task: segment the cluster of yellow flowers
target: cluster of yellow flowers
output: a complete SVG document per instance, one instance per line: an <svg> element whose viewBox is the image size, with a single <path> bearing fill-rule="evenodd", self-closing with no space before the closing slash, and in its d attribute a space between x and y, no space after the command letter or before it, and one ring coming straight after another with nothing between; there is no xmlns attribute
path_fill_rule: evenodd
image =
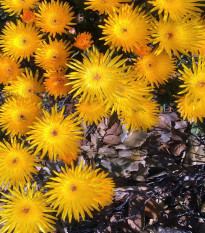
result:
<svg viewBox="0 0 205 233"><path fill-rule="evenodd" d="M73 30L77 23L74 8L62 0L0 0L1 7L10 15L16 15L16 22L7 22L0 36L0 81L3 85L6 98L5 102L0 108L0 125L11 140L0 142L0 184L3 188L8 188L11 195L4 194L5 198L0 200L6 204L1 207L0 218L1 232L51 232L57 216L62 213L62 219L75 220L85 219L85 212L92 218L92 211L110 204L114 195L114 181L104 173L87 166L83 168L82 163L75 168L72 161L77 159L83 131L79 123L97 124L104 118L115 112L127 130L148 130L157 124L159 113L159 104L155 101L153 92L154 88L166 83L177 70L177 61L181 59L182 54L193 57L193 69L183 66L185 70L179 70L183 82L182 89L176 102L183 118L193 121L202 120L205 115L203 93L205 89L205 24L200 7L205 6L202 0L150 0L139 6L130 0L90 0L84 1L84 10L96 11L103 16L98 26L102 36L95 41L90 33L86 31L77 35L74 42L68 39L68 32ZM66 164L61 173L55 172L56 177L51 179L46 185L47 192L38 191L36 183L32 185L31 181L38 172L37 167L41 167L42 159L47 155L52 160L57 161L62 160L68 164L72 164L70 169ZM65 105L59 112L56 104L49 112L42 108L42 99L39 95L46 92L56 100L71 94L77 101L74 114L64 117ZM82 52L81 59L74 59L74 47ZM105 51L96 45L104 41L104 47L110 47ZM34 68L22 65L24 61L32 63Z"/></svg>

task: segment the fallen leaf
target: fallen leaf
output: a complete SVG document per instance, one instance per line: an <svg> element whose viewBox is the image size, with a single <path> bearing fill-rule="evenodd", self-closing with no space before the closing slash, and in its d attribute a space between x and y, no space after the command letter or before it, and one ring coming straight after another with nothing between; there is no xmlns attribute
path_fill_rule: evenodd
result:
<svg viewBox="0 0 205 233"><path fill-rule="evenodd" d="M120 137L119 137L115 135L108 135L104 137L103 142L107 144L109 144L116 145L120 143L121 141Z"/></svg>
<svg viewBox="0 0 205 233"><path fill-rule="evenodd" d="M143 131L140 133L137 131L133 132L131 132L123 142L125 145L126 146L132 148L139 147L146 141L147 137L147 133Z"/></svg>
<svg viewBox="0 0 205 233"><path fill-rule="evenodd" d="M112 149L114 148L105 147L101 147L100 149L99 147L98 154L106 156L110 156L111 157L116 156L117 158L117 154L116 150Z"/></svg>

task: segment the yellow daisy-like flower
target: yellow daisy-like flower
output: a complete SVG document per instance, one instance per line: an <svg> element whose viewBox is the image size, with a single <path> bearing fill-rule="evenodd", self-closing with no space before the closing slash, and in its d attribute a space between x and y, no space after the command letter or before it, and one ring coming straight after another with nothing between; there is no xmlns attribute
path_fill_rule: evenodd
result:
<svg viewBox="0 0 205 233"><path fill-rule="evenodd" d="M24 140L21 144L19 143L18 143L16 139L11 139L11 144L5 141L3 142L5 143L0 142L0 186L4 185L2 186L3 190L6 185L12 186L16 186L21 185L19 186L23 187L28 183L30 182L30 179L33 179L32 173L37 175L38 171L35 167L36 166L40 167L41 166L37 162L41 161L35 157L32 153L33 152L29 151L27 147L24 147Z"/></svg>
<svg viewBox="0 0 205 233"><path fill-rule="evenodd" d="M89 124L90 125L94 123L97 125L101 120L107 116L106 106L105 103L101 103L97 100L94 100L91 104L90 102L86 102L82 100L81 102L75 105L76 109L75 113L74 115L78 116L78 119L83 121L85 124Z"/></svg>
<svg viewBox="0 0 205 233"><path fill-rule="evenodd" d="M105 44L109 45L111 49L115 47L117 48L117 52L121 47L124 52L133 52L133 48L139 48L143 45L149 43L148 38L149 40L149 28L150 26L148 22L149 18L145 12L141 11L139 7L134 8L133 5L123 4L119 7L121 8L116 8L112 15L110 13L108 19L105 19L105 25L99 25L103 30L101 34L106 35L100 39L105 40Z"/></svg>
<svg viewBox="0 0 205 233"><path fill-rule="evenodd" d="M121 3L127 2L131 2L131 0L88 0L84 2L85 5L89 5L84 9L90 9L94 11L99 11L99 14L106 14L113 13L113 7L120 7Z"/></svg>
<svg viewBox="0 0 205 233"><path fill-rule="evenodd" d="M66 70L59 70L57 71L47 70L47 74L46 72L44 75L46 78L44 82L44 84L46 91L50 94L48 95L53 95L55 98L60 97L60 99L63 95L67 96L68 92L70 91L72 87L69 85L64 85L68 83L68 80L66 76L65 75Z"/></svg>
<svg viewBox="0 0 205 233"><path fill-rule="evenodd" d="M7 93L7 94L18 97L19 96L23 98L30 98L38 101L42 101L41 100L36 94L44 91L44 87L42 83L42 79L38 80L39 76L39 74L38 69L35 74L34 76L32 72L32 71L27 68L25 69L25 73L22 73L21 76L17 77L17 80L16 80L10 82L11 84L10 86L6 86L4 89Z"/></svg>
<svg viewBox="0 0 205 233"><path fill-rule="evenodd" d="M71 47L68 47L70 43L70 42L63 41L62 39L58 41L57 39L53 40L49 37L49 43L47 43L44 41L42 42L40 46L37 50L37 52L35 56L35 61L37 65L38 65L45 70L57 70L63 67L66 67L66 64L69 60L69 56L72 52L73 51L69 51Z"/></svg>
<svg viewBox="0 0 205 233"><path fill-rule="evenodd" d="M101 54L94 46L93 49L87 52L87 56L82 54L83 58L83 62L73 59L73 62L71 62L67 65L71 68L76 71L70 73L68 76L70 80L74 80L68 83L73 85L72 89L70 93L74 92L74 98L78 95L82 94L80 101L84 100L85 102L90 101L91 104L96 98L99 102L103 102L107 98L114 98L118 87L121 82L119 76L120 71L125 70L122 66L126 61L126 59L121 59L122 55L111 58L114 52L114 50L111 51L107 50L106 54Z"/></svg>
<svg viewBox="0 0 205 233"><path fill-rule="evenodd" d="M35 8L36 5L38 4L39 0L0 0L1 5L2 5L1 7L7 12L11 15L17 14L19 15L22 11L23 10L27 10Z"/></svg>
<svg viewBox="0 0 205 233"><path fill-rule="evenodd" d="M203 117L205 117L205 102L203 97L203 99L199 99L196 101L191 100L189 95L187 94L179 98L176 102L178 103L177 106L179 113L180 111L181 117L185 120L187 120L191 122L193 121L197 122L197 120L201 120L199 121L203 122Z"/></svg>
<svg viewBox="0 0 205 233"><path fill-rule="evenodd" d="M34 56L33 55L36 51L36 50L40 43L42 37L39 33L38 29L37 29L32 25L34 24L26 24L18 20L16 25L12 22L2 30L3 34L3 35L0 36L0 47L2 47L2 52L3 50L4 54L15 58L16 59L20 59L20 62L23 58L27 58L28 62L30 60L30 56Z"/></svg>
<svg viewBox="0 0 205 233"><path fill-rule="evenodd" d="M0 224L4 224L1 227L1 233L7 233L9 232L18 233L22 232L27 233L37 233L41 232L44 233L51 232L56 229L50 224L55 224L56 217L52 216L51 213L54 212L51 207L48 206L45 199L43 195L40 191L36 191L36 184L35 182L32 188L30 184L27 184L26 191L22 188L21 189L14 187L14 190L9 189L10 195L6 194L2 194L7 198L0 200L3 204L1 207L0 218Z"/></svg>
<svg viewBox="0 0 205 233"><path fill-rule="evenodd" d="M57 105L51 109L51 113L44 111L44 117L40 119L38 117L36 122L30 128L29 136L26 140L31 140L31 147L36 147L36 153L38 153L41 149L42 151L41 159L46 155L47 151L48 153L49 159L56 161L56 156L59 155L61 159L65 159L65 155L69 153L69 155L75 159L77 157L77 153L80 151L78 146L80 146L79 141L84 137L80 136L82 134L81 127L78 126L79 123L72 119L72 116L68 116L65 118L63 114L64 113L65 105L59 113L57 110Z"/></svg>
<svg viewBox="0 0 205 233"><path fill-rule="evenodd" d="M204 77L205 69L205 61L200 56L197 63L196 62L194 58L192 56L192 66L194 67L190 68L186 67L186 65L182 64L182 65L184 69L183 71L179 70L179 71L182 75L183 76L179 78L184 82L184 84L179 86L184 89L178 94L187 94L187 95L190 100L190 102L194 101L195 102L199 100L197 99L204 99L205 85L205 75Z"/></svg>
<svg viewBox="0 0 205 233"><path fill-rule="evenodd" d="M31 99L23 98L15 98L14 97L6 99L5 103L0 107L0 126L1 126L3 130L7 130L6 134L10 134L11 137L16 136L18 135L19 137L23 136L27 135L26 134L29 130L28 126L32 125L36 117L40 117L41 114L41 110L40 105Z"/></svg>
<svg viewBox="0 0 205 233"><path fill-rule="evenodd" d="M111 178L107 178L107 174L103 172L99 172L100 169L94 170L86 165L83 169L82 166L82 161L80 166L74 167L72 163L70 168L61 168L64 173L53 172L58 176L54 178L49 178L53 181L47 183L46 187L51 189L44 195L49 196L47 200L57 211L58 216L62 211L62 219L64 220L68 215L69 222L71 222L72 218L76 219L78 222L80 219L80 214L83 220L85 220L85 212L91 217L93 217L91 211L96 210L100 211L99 206L103 207L111 203L114 195L114 191L115 186L113 181Z"/></svg>
<svg viewBox="0 0 205 233"><path fill-rule="evenodd" d="M135 63L135 68L137 72L138 76L138 77L151 83L152 86L157 85L155 86L159 87L159 84L164 84L168 79L173 74L176 69L175 61L174 59L169 57L167 54L163 53L156 55L153 52L149 54L144 56L143 57L138 59L137 63Z"/></svg>
<svg viewBox="0 0 205 233"><path fill-rule="evenodd" d="M138 109L134 108L128 108L123 110L125 111L121 111L121 113L119 117L120 119L124 119L121 122L122 125L126 125L126 130L128 130L135 131L136 129L140 132L142 131L140 130L146 131L149 129L150 129L157 124L159 115L159 107L157 103L148 99L143 99L145 100L138 101Z"/></svg>
<svg viewBox="0 0 205 233"><path fill-rule="evenodd" d="M201 17L202 19L202 24L204 28L203 29L202 36L203 40L201 42L198 46L191 49L192 54L193 56L195 55L199 56L199 55L204 58L205 58L205 18Z"/></svg>
<svg viewBox="0 0 205 233"><path fill-rule="evenodd" d="M65 3L57 1L52 0L48 3L46 0L40 4L38 13L36 13L37 19L36 26L41 28L41 31L44 32L48 33L54 37L55 37L56 33L60 35L62 35L62 33L66 33L66 29L71 29L70 25L74 25L76 23L72 23L74 13L70 11L72 10L72 9L67 2Z"/></svg>
<svg viewBox="0 0 205 233"><path fill-rule="evenodd" d="M144 97L150 98L154 97L150 94L151 89L147 82L136 79L137 75L135 71L132 66L129 67L124 67L125 69L120 75L121 83L122 84L118 86L117 93L118 93L115 99L110 101L108 98L108 100L107 109L111 109L111 113L109 114L113 114L115 110L120 115L121 111L125 111L130 108L135 108L137 109L141 106L137 105L139 100L144 100Z"/></svg>
<svg viewBox="0 0 205 233"><path fill-rule="evenodd" d="M17 76L21 75L24 69L21 69L20 67L20 63L9 57L2 54L0 54L0 75L0 83L3 83L4 85L8 85L9 82L13 80L16 80Z"/></svg>
<svg viewBox="0 0 205 233"><path fill-rule="evenodd" d="M204 39L203 36L204 27L202 23L202 21L197 18L188 19L182 19L181 21L163 20L161 17L159 21L154 20L152 39L153 44L158 44L158 47L156 49L155 54L158 55L164 51L166 51L171 58L172 54L172 50L174 52L176 56L180 59L179 51L180 52L188 56L189 56L188 51L190 51L194 49L194 48L198 48Z"/></svg>
<svg viewBox="0 0 205 233"><path fill-rule="evenodd" d="M168 17L168 16L173 20L179 20L184 16L188 14L195 15L197 15L198 12L203 12L203 10L199 8L200 6L204 7L205 5L203 2L205 1L203 0L160 0L152 0L147 2L151 3L154 7L151 11L159 10L158 11L158 13L161 14L164 12L164 18L167 19ZM201 2L203 3L198 3Z"/></svg>

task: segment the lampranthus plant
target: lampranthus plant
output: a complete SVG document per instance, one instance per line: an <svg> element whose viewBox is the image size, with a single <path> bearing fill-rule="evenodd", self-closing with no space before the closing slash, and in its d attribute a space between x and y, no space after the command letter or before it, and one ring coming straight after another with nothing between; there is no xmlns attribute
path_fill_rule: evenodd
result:
<svg viewBox="0 0 205 233"><path fill-rule="evenodd" d="M67 2L63 3L62 1L56 0L58 1L51 0L51 2L47 2L46 0L39 5L39 9L37 14L36 12L37 19L36 26L40 28L42 32L48 33L54 37L56 36L56 34L62 35L62 33L66 33L66 29L70 29L71 25L75 25L76 24L71 21L74 19L74 12L71 11L72 9Z"/></svg>
<svg viewBox="0 0 205 233"><path fill-rule="evenodd" d="M183 76L179 78L184 82L184 84L179 86L184 89L178 93L179 95L182 94L186 94L189 103L193 102L195 103L199 101L200 100L204 100L205 84L205 79L204 75L205 69L205 61L200 56L199 58L197 62L196 62L194 58L192 56L192 68L188 68L186 65L182 64L184 70L179 70L179 71L182 75Z"/></svg>
<svg viewBox="0 0 205 233"><path fill-rule="evenodd" d="M130 79L124 79L121 85L118 89L118 94L113 102L108 100L107 108L108 110L108 106L111 109L110 114L112 114L116 111L119 115L123 112L129 111L129 109L136 109L136 111L140 109L141 107L141 103L140 105L138 104L140 100L144 100L145 97L150 99L154 97L150 93L151 89L147 82L143 82L139 80L135 80L134 78Z"/></svg>
<svg viewBox="0 0 205 233"><path fill-rule="evenodd" d="M196 101L191 100L189 95L187 94L185 94L177 99L176 101L178 110L180 113L181 117L185 120L187 120L192 123L193 121L196 122L199 120L199 121L203 122L203 117L205 117L205 103L204 99L199 99Z"/></svg>
<svg viewBox="0 0 205 233"><path fill-rule="evenodd" d="M98 11L100 15L101 14L104 14L113 13L113 8L116 7L120 7L120 4L126 2L131 2L131 0L88 0L83 4L88 5L85 9L85 10L90 9L94 11Z"/></svg>
<svg viewBox="0 0 205 233"><path fill-rule="evenodd" d="M78 222L81 216L84 221L86 212L92 219L93 216L91 211L96 210L100 211L100 207L103 207L110 204L114 196L114 190L115 186L112 178L108 178L106 173L102 172L99 172L99 169L95 170L92 170L91 166L86 165L84 168L82 167L83 163L81 162L80 166L75 167L71 163L71 168L65 167L65 170L62 166L62 173L58 173L54 171L57 177L51 178L51 182L47 182L46 187L50 190L45 194L47 198L47 202L52 205L54 209L57 209L57 215L62 214L62 218L64 221L67 217L70 223L74 217Z"/></svg>
<svg viewBox="0 0 205 233"><path fill-rule="evenodd" d="M2 5L1 7L7 12L11 15L18 14L19 16L22 11L23 10L27 10L35 8L36 6L39 2L39 0L0 0L1 5Z"/></svg>
<svg viewBox="0 0 205 233"><path fill-rule="evenodd" d="M199 8L205 6L204 1L205 0L174 0L170 1L164 0L152 0L147 2L151 3L154 7L151 11L159 10L158 11L159 15L160 14L164 13L164 17L165 21L168 17L168 16L173 20L179 20L188 14L192 15L196 15L201 12L203 12L203 10Z"/></svg>
<svg viewBox="0 0 205 233"><path fill-rule="evenodd" d="M20 16L23 21L23 22L28 23L32 23L36 22L35 12L33 11L28 10L24 10L22 15L20 15Z"/></svg>
<svg viewBox="0 0 205 233"><path fill-rule="evenodd" d="M80 101L83 100L86 102L90 101L91 104L96 98L99 102L103 102L107 97L112 99L116 97L115 96L117 89L121 82L119 78L119 74L121 70L125 70L122 66L126 61L128 59L121 59L122 55L117 56L112 58L114 51L107 50L105 54L100 53L94 46L91 50L87 51L87 55L82 54L83 56L83 62L74 59L67 65L75 71L68 74L70 81L67 85L73 84L72 89L70 93L74 93L74 97L81 95Z"/></svg>
<svg viewBox="0 0 205 233"><path fill-rule="evenodd" d="M29 98L34 100L41 101L41 99L35 94L38 94L44 91L44 87L42 83L42 79L43 78L39 79L39 74L38 70L37 70L34 75L33 72L27 68L26 68L24 73L22 73L20 77L19 75L16 80L10 82L10 85L5 87L4 89L7 93L8 95L17 96L15 97Z"/></svg>
<svg viewBox="0 0 205 233"><path fill-rule="evenodd" d="M90 48L92 44L94 41L90 39L92 39L92 35L90 33L86 32L78 34L76 38L75 39L75 43L72 45L84 51L89 48Z"/></svg>
<svg viewBox="0 0 205 233"><path fill-rule="evenodd" d="M2 233L10 232L17 233L21 232L32 233L37 233L41 232L44 233L51 232L56 229L53 225L55 224L56 217L50 215L54 212L51 207L48 206L42 192L40 191L36 191L37 186L36 181L32 186L28 183L26 188L20 188L14 187L13 190L9 189L10 194L3 194L5 197L5 199L0 199L1 202L4 203L1 207L0 218L0 224L4 224L1 228Z"/></svg>
<svg viewBox="0 0 205 233"><path fill-rule="evenodd" d="M40 44L42 35L39 35L39 30L34 27L33 24L26 24L18 20L16 25L12 22L8 25L2 30L3 34L3 35L0 36L0 47L2 47L2 52L3 50L4 54L15 58L15 59L19 59L20 61L25 58L29 61L30 61L30 57L33 56L36 51L36 50L39 45Z"/></svg>
<svg viewBox="0 0 205 233"><path fill-rule="evenodd" d="M63 159L59 156L58 155L58 160L61 161L62 161L66 164L71 164L71 162L75 161L79 158L76 156L75 158L69 155L70 154L65 154Z"/></svg>
<svg viewBox="0 0 205 233"><path fill-rule="evenodd" d="M26 139L31 141L30 143L32 148L36 147L36 153L42 150L41 159L48 153L49 159L55 161L58 154L62 159L66 159L65 155L69 153L69 154L74 160L78 156L79 148L80 144L79 143L82 138L83 140L82 133L82 128L77 124L79 124L76 120L72 119L72 115L65 117L64 116L65 105L59 113L57 110L57 105L51 109L51 113L44 110L44 118L37 118L37 121L32 124L34 125L30 127L30 131L28 133L29 137Z"/></svg>
<svg viewBox="0 0 205 233"><path fill-rule="evenodd" d="M41 113L41 107L39 103L37 103L31 99L23 98L20 97L16 98L12 97L7 99L6 99L5 103L0 107L0 125L2 129L2 130L6 130L6 134L10 134L11 137L18 136L18 137L25 136L26 134L29 130L28 126L31 126L35 120L36 117L40 117Z"/></svg>
<svg viewBox="0 0 205 233"><path fill-rule="evenodd" d="M159 117L159 105L154 101L144 98L144 100L138 101L138 109L134 108L125 109L123 112L122 110L120 116L119 114L119 119L122 119L121 124L126 126L126 130L134 131L137 130L141 133L141 130L146 131L152 129L152 127L157 125Z"/></svg>
<svg viewBox="0 0 205 233"><path fill-rule="evenodd" d="M109 15L108 19L105 19L105 25L101 25L98 27L102 28L102 33L104 36L100 39L107 41L103 44L109 45L111 49L116 48L117 52L121 47L124 52L133 52L134 48L139 48L143 45L149 43L149 33L150 35L149 29L150 25L149 24L149 16L143 11L138 7L134 7L134 5L122 4L120 7L115 9L113 13Z"/></svg>
<svg viewBox="0 0 205 233"><path fill-rule="evenodd" d="M64 69L62 69L57 71L47 70L46 73L43 75L46 77L44 81L44 85L46 90L49 94L49 95L54 96L55 99L60 98L64 95L67 96L69 91L71 90L72 86L70 85L65 85L68 83L68 79L65 75L66 70Z"/></svg>
<svg viewBox="0 0 205 233"><path fill-rule="evenodd" d="M98 100L94 100L92 103L88 102L86 102L82 100L81 102L75 105L76 109L74 115L76 115L81 122L81 120L86 124L91 125L94 123L97 125L103 118L107 117L107 115L106 104L104 103L99 102Z"/></svg>
<svg viewBox="0 0 205 233"><path fill-rule="evenodd" d="M35 168L42 166L37 162L41 161L35 157L31 151L29 151L28 147L24 146L24 140L22 143L18 143L16 139L14 138L15 139L11 139L11 143L7 142L8 141L0 142L0 185L4 190L4 187L8 185L9 187L14 186L19 186L23 187L28 183L30 182L30 179L33 179L33 174L38 174L38 170Z"/></svg>
<svg viewBox="0 0 205 233"><path fill-rule="evenodd" d="M42 42L37 50L35 57L35 62L37 65L45 70L57 70L63 67L66 67L66 62L67 64L70 58L69 57L72 52L70 51L71 47L72 46L69 47L70 42L64 41L62 39L60 40L56 40L58 39L52 40L49 36L49 42L47 43L44 41L42 41Z"/></svg>
<svg viewBox="0 0 205 233"><path fill-rule="evenodd" d="M0 75L0 83L4 83L2 84L7 85L13 80L16 80L17 76L21 75L24 70L25 69L20 68L20 63L16 61L12 58L7 56L5 56L2 54L0 54Z"/></svg>
<svg viewBox="0 0 205 233"><path fill-rule="evenodd" d="M151 54L146 55L141 58L139 58L135 64L135 69L139 78L148 81L152 86L157 85L155 86L159 87L159 84L164 84L174 73L176 69L176 64L175 66L176 60L174 59L169 57L166 53L162 53L158 55L155 55L153 51Z"/></svg>
<svg viewBox="0 0 205 233"><path fill-rule="evenodd" d="M136 55L141 57L149 54L150 52L151 54L152 48L152 47L145 44L146 45L141 45L137 48L134 47L133 49L133 53L136 54Z"/></svg>
<svg viewBox="0 0 205 233"><path fill-rule="evenodd" d="M154 20L153 24L152 33L152 37L151 41L152 41L154 45L158 45L155 50L155 54L158 55L164 51L171 57L174 53L180 60L180 53L184 54L187 56L189 56L188 52L193 50L199 47L204 39L203 37L204 27L203 23L202 22L199 18L195 18L189 19L189 17L184 18L180 21L174 21L170 19L164 21L162 17L161 16L159 21L155 20Z"/></svg>

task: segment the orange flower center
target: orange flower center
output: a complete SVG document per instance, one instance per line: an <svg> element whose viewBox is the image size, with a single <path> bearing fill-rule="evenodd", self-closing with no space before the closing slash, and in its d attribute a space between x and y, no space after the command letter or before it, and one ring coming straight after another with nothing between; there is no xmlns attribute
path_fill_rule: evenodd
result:
<svg viewBox="0 0 205 233"><path fill-rule="evenodd" d="M24 207L23 212L23 213L28 214L30 210L29 206L28 208Z"/></svg>
<svg viewBox="0 0 205 233"><path fill-rule="evenodd" d="M22 114L19 116L20 120L25 120L25 116Z"/></svg>
<svg viewBox="0 0 205 233"><path fill-rule="evenodd" d="M18 161L17 157L16 159L15 157L12 161L13 164L16 164Z"/></svg>
<svg viewBox="0 0 205 233"><path fill-rule="evenodd" d="M71 191L73 192L77 190L77 187L74 185L71 186Z"/></svg>
<svg viewBox="0 0 205 233"><path fill-rule="evenodd" d="M205 82L203 81L199 81L198 84L198 86L203 87L205 84Z"/></svg>
<svg viewBox="0 0 205 233"><path fill-rule="evenodd" d="M101 76L97 74L92 78L97 81L101 79Z"/></svg>
<svg viewBox="0 0 205 233"><path fill-rule="evenodd" d="M168 39L172 39L173 37L173 33L167 33L167 35Z"/></svg>
<svg viewBox="0 0 205 233"><path fill-rule="evenodd" d="M57 136L57 134L58 134L56 130L53 130L52 133L53 136Z"/></svg>

